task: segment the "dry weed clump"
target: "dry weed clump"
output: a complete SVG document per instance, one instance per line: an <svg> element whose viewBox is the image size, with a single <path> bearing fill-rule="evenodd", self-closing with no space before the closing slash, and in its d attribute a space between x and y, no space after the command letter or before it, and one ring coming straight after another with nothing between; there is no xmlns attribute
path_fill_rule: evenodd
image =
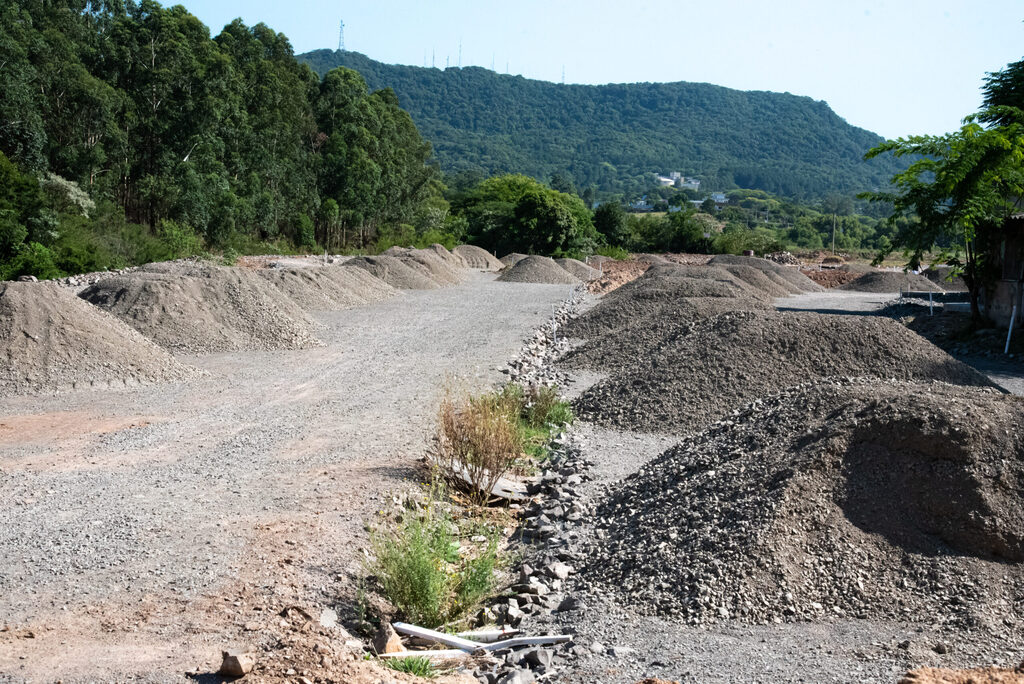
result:
<svg viewBox="0 0 1024 684"><path fill-rule="evenodd" d="M513 467L523 450L522 439L517 425L518 401L507 393L466 396L459 400L449 393L442 400L439 411L439 426L435 449L434 460L445 476L454 482L468 484L475 503L486 504L490 493L501 477Z"/></svg>

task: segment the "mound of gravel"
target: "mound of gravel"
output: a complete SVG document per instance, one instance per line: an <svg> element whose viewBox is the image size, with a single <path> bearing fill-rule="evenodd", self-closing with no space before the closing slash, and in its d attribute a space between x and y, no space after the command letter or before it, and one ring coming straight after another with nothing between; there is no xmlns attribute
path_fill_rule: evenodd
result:
<svg viewBox="0 0 1024 684"><path fill-rule="evenodd" d="M644 253L637 253L632 255L632 258L637 261L656 265L661 264L666 264L673 263L663 255Z"/></svg>
<svg viewBox="0 0 1024 684"><path fill-rule="evenodd" d="M554 259L556 263L571 274L586 282L600 277L601 273L597 270L578 260L569 258Z"/></svg>
<svg viewBox="0 0 1024 684"><path fill-rule="evenodd" d="M36 393L48 393L79 388L142 384L185 380L200 376L202 372L179 363L168 353L114 317L80 299L71 292L51 283L0 283L0 396Z"/></svg>
<svg viewBox="0 0 1024 684"><path fill-rule="evenodd" d="M255 272L307 311L326 310L338 310L384 300L395 295L398 291L363 269L356 269L331 266L289 269L261 269Z"/></svg>
<svg viewBox="0 0 1024 684"><path fill-rule="evenodd" d="M465 275L463 268L453 265L444 259L431 249L416 249L399 258L406 264L422 273L432 280L442 285L453 285L463 282Z"/></svg>
<svg viewBox="0 0 1024 684"><path fill-rule="evenodd" d="M956 276L950 279L952 267L944 265L934 265L922 272L922 275L946 291L954 291L961 292L968 291L968 287L961 276Z"/></svg>
<svg viewBox="0 0 1024 684"><path fill-rule="evenodd" d="M179 352L200 353L249 350L309 349L320 344L314 333L316 324L296 302L258 274L246 269L198 264L190 268L147 267L132 274L102 281L84 290L80 295L85 300L109 312L161 346ZM185 271L194 275L178 275L174 270Z"/></svg>
<svg viewBox="0 0 1024 684"><path fill-rule="evenodd" d="M696 624L731 619L759 623L851 616L1014 632L1023 620L1020 587L1024 581L1024 399L991 390L900 382L827 381L795 387L749 405L721 422L671 448L619 485L595 512L599 538L586 551L580 566L583 586L622 595L624 601Z"/></svg>
<svg viewBox="0 0 1024 684"><path fill-rule="evenodd" d="M748 266L764 272L767 277L783 286L796 288L796 292L821 292L825 289L800 272L798 268L777 263L763 258L732 255L717 255L708 262L713 265L726 266Z"/></svg>
<svg viewBox="0 0 1024 684"><path fill-rule="evenodd" d="M356 257L344 263L342 267L362 268L394 288L408 290L417 290L436 289L440 287L439 283L424 272L421 264L414 267L401 258L387 255Z"/></svg>
<svg viewBox="0 0 1024 684"><path fill-rule="evenodd" d="M964 385L991 386L989 380L893 320L877 317L836 316L802 312L731 312L696 323L687 334L674 337L629 369L591 387L573 402L579 416L602 424L641 431L688 434L724 417L738 407L785 386L828 377L858 377L945 382Z"/></svg>
<svg viewBox="0 0 1024 684"><path fill-rule="evenodd" d="M514 264L502 273L496 280L506 282L544 283L555 284L580 284L580 279L568 272L548 257L530 255Z"/></svg>
<svg viewBox="0 0 1024 684"><path fill-rule="evenodd" d="M901 291L943 291L943 288L923 276L911 273L884 271L873 271L835 289L877 293L893 293Z"/></svg>
<svg viewBox="0 0 1024 684"><path fill-rule="evenodd" d="M772 279L766 272L744 265L723 265L723 269L755 288L760 290L772 297L784 297L799 291L796 287L780 277L776 276L777 279Z"/></svg>
<svg viewBox="0 0 1024 684"><path fill-rule="evenodd" d="M497 271L503 268L504 264L487 251L479 247L472 245L458 245L451 251L459 257L462 258L468 268L489 271Z"/></svg>
<svg viewBox="0 0 1024 684"><path fill-rule="evenodd" d="M852 273L864 274L871 273L875 273L879 272L879 269L868 264L854 263L846 263L836 269Z"/></svg>
<svg viewBox="0 0 1024 684"><path fill-rule="evenodd" d="M464 259L446 248L446 246L436 243L430 245L427 249L433 252L443 260L452 266L458 268L466 268L468 267Z"/></svg>
<svg viewBox="0 0 1024 684"><path fill-rule="evenodd" d="M504 256L500 259L501 263L506 267L511 266L525 258L529 255L518 253L511 253Z"/></svg>

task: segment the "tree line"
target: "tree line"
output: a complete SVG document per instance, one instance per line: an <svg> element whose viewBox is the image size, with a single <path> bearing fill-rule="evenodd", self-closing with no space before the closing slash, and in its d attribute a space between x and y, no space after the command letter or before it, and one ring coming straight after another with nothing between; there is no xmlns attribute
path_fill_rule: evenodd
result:
<svg viewBox="0 0 1024 684"><path fill-rule="evenodd" d="M359 73L346 69L334 69L322 79L296 60L287 37L262 24L248 27L237 19L216 35L181 6L166 8L151 0L15 0L0 9L0 277L94 270L214 248L243 251L330 248L364 244L383 227L429 220L431 205L441 201L440 171L430 162L431 150L391 90L370 91Z"/></svg>

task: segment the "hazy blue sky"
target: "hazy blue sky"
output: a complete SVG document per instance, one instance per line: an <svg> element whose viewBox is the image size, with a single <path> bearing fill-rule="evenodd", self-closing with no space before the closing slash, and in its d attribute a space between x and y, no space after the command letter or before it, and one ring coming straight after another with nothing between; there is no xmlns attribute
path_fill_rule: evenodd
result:
<svg viewBox="0 0 1024 684"><path fill-rule="evenodd" d="M262 21L290 38L296 52L337 47L339 19L344 19L346 47L387 63L457 65L461 40L463 66L477 65L534 78L560 82L564 65L566 82L594 84L614 82L661 81L707 82L740 89L788 92L826 101L846 121L889 137L950 131L980 105L980 87L983 75L1024 57L1024 3L1020 0L751 0L620 2L605 0L521 0L514 2L451 0L332 2L324 0L186 0L182 3L216 32L238 15L249 25Z"/></svg>

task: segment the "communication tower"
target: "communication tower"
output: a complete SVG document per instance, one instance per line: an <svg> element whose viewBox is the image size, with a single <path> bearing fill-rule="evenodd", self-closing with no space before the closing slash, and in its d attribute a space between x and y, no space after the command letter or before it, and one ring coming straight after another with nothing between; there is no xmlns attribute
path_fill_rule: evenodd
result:
<svg viewBox="0 0 1024 684"><path fill-rule="evenodd" d="M339 28L338 51L345 51L344 34L344 24L343 19L340 23Z"/></svg>

